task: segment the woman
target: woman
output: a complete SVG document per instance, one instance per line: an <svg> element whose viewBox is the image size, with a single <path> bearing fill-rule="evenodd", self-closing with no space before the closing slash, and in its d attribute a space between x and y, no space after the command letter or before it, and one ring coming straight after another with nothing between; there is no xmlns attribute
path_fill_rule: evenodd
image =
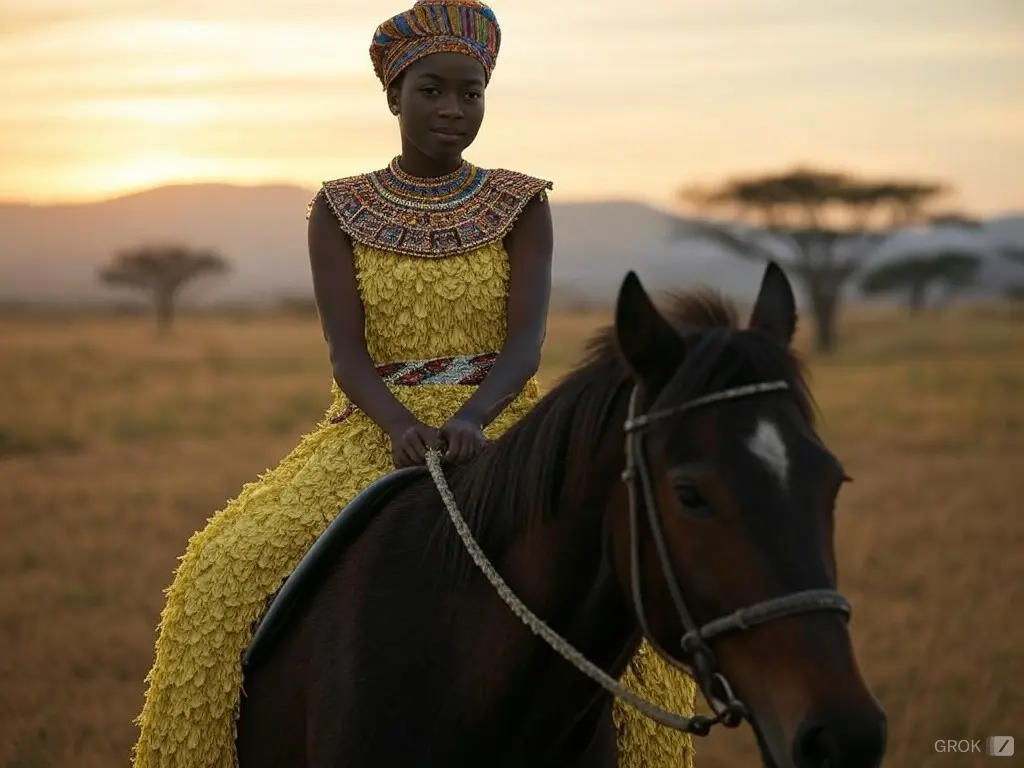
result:
<svg viewBox="0 0 1024 768"><path fill-rule="evenodd" d="M379 172L325 183L308 208L308 242L315 294L334 371L333 401L323 422L271 471L246 486L191 539L167 595L134 757L135 767L225 768L235 763L234 739L242 676L240 658L269 599L334 516L362 489L393 468L424 463L426 448L440 445L449 461L467 461L527 412L540 395L536 379L549 297L552 225L546 194L552 183L508 170L482 170L461 159L483 122L484 93L500 47L500 31L492 10L472 0L424 0L378 27L370 56L401 130L401 155ZM688 738L660 729L631 710L616 709L623 766L680 766L680 754L691 755ZM636 660L646 684L628 674L626 682L640 692L680 711L692 710L694 691L691 681L662 665L645 646Z"/></svg>

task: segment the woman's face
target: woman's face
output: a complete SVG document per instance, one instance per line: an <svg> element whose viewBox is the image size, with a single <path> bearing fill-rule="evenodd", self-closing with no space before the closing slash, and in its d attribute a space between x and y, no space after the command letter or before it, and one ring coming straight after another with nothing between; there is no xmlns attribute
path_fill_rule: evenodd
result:
<svg viewBox="0 0 1024 768"><path fill-rule="evenodd" d="M440 161L458 159L463 151L475 140L484 116L485 73L482 64L471 56L447 52L428 55L409 66L400 77L400 82L389 89L388 99L393 112L397 107L403 139L429 158Z"/></svg>

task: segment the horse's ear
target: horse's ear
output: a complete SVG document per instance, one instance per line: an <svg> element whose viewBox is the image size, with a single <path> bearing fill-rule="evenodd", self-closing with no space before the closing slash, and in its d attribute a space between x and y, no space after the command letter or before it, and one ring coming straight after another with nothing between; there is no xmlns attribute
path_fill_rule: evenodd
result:
<svg viewBox="0 0 1024 768"><path fill-rule="evenodd" d="M793 339L797 323L796 303L789 279L775 261L770 261L765 270L757 299L751 317L749 326L765 333L784 345L789 346Z"/></svg>
<svg viewBox="0 0 1024 768"><path fill-rule="evenodd" d="M656 308L634 272L629 271L620 288L616 303L615 322L616 339L620 355L635 377L649 386L658 388L666 383L681 363L685 345L682 338Z"/></svg>

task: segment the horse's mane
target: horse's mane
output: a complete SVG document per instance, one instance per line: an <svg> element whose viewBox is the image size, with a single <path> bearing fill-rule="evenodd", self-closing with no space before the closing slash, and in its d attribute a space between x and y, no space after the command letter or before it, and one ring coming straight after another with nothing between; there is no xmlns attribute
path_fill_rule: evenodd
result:
<svg viewBox="0 0 1024 768"><path fill-rule="evenodd" d="M445 471L460 511L488 558L498 558L533 521L556 513L566 474L572 466L574 483L585 482L585 464L577 465L577 457L590 457L612 428L622 428L610 418L628 397L631 378L618 351L614 324L607 325L588 340L582 362L567 374L525 415L469 465ZM685 387L684 397L694 397L720 389L768 379L785 379L790 385L807 419L813 421L813 406L800 362L790 351L761 334L739 330L736 306L718 292L704 289L667 295L660 311L683 336L697 340L687 351L685 362L669 387ZM466 577L474 565L444 510L429 544L440 548L440 565L457 580ZM432 482L428 490L437 497Z"/></svg>

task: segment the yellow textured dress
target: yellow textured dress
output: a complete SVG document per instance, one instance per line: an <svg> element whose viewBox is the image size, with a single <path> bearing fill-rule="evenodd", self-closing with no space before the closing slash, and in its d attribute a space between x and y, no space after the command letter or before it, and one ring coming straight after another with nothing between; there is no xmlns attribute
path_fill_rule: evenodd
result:
<svg viewBox="0 0 1024 768"><path fill-rule="evenodd" d="M388 437L332 383L332 402L323 420L274 468L244 487L191 538L167 594L144 706L137 721L141 731L133 753L134 768L230 768L235 765L235 724L242 684L241 657L269 599L337 513L364 488L393 468ZM343 228L352 237L359 292L364 305L366 343L376 364L478 355L499 350L505 338L509 263L501 241L526 203L551 184L519 174L484 170L483 191L473 199L489 198L490 217L474 216L475 234L461 222L461 246L434 243L431 251L415 255L404 236L402 249L380 248L382 236L376 215L396 204L363 183L371 175L326 183L323 189ZM619 702L615 712L622 768L691 768L692 739L659 726ZM631 689L676 712L693 712L695 689L692 681L664 664L645 644L634 661L643 683L630 670L623 679ZM472 384L425 383L415 386L388 384L392 392L422 422L439 427L471 396ZM524 415L541 395L533 378L484 432L493 440Z"/></svg>

